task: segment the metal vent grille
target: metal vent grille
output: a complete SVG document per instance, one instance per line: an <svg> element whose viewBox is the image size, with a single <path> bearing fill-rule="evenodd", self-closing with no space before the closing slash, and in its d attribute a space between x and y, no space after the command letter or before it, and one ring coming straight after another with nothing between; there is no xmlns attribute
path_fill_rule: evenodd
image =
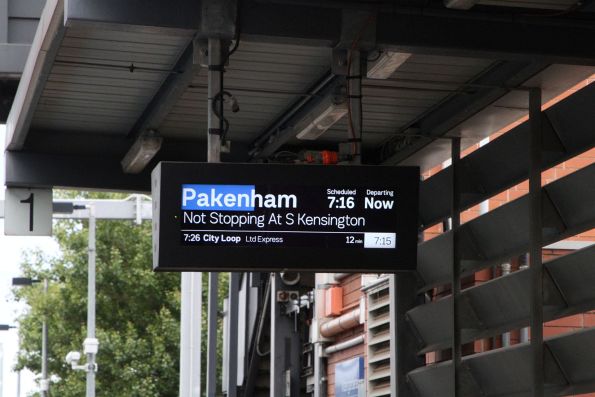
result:
<svg viewBox="0 0 595 397"><path fill-rule="evenodd" d="M526 215L529 210L528 195L518 199L463 225L460 230L463 247L463 255L462 271L464 275L498 264L515 255L519 255L527 251L529 245L528 236L529 223ZM595 214L592 209L592 204L595 200L595 163L544 187L543 211L544 219L543 240L547 245L590 229L595 226ZM452 263L452 233L448 232L420 245L418 251L418 272L425 283L424 290L448 282Z"/></svg>
<svg viewBox="0 0 595 397"><path fill-rule="evenodd" d="M367 328L367 346L368 368L367 372L368 390L368 397L390 396L390 353L391 349L390 326L390 312L389 285L388 278L378 285L367 291L367 309L368 313Z"/></svg>
<svg viewBox="0 0 595 397"><path fill-rule="evenodd" d="M523 343L506 348L465 357L463 359L464 376L467 381L458 396L465 397L485 396L489 397L506 396L526 397L531 396L531 381L530 373L531 347L529 343ZM579 331L567 333L545 340L544 358L545 380L545 396L564 396L593 392L593 374L595 370L595 357L592 353L595 345L595 327ZM433 397L443 395L444 390L452 390L452 362L449 361L417 369L409 373L408 377L420 397Z"/></svg>
<svg viewBox="0 0 595 397"><path fill-rule="evenodd" d="M462 335L463 343L528 325L530 316L529 295L529 269L525 269L466 290L462 291L462 311L465 323L465 329ZM595 282L595 268L589 264L595 263L595 245L588 247L545 263L546 272L544 276L544 297L547 304L544 308L544 318L548 321L595 309L595 290L592 286ZM410 310L407 315L421 340L421 353L448 348L452 338L452 298L448 297Z"/></svg>
<svg viewBox="0 0 595 397"><path fill-rule="evenodd" d="M527 326L530 318L530 270L522 270L465 290L461 293L459 322L462 344ZM522 196L464 224L459 229L461 240L461 273L465 275L501 263L530 250L528 212L530 207L527 196ZM525 154L529 140L529 123L523 123L500 138L464 158L463 199L467 208L526 178L528 166ZM461 368L458 396L531 396L531 344L522 343L464 357ZM595 200L595 164L587 165L544 186L542 204L543 244L547 245L588 230L595 227L595 214L592 204ZM546 322L591 310L595 307L593 287L595 249L591 246L544 263L543 286L543 311ZM544 170L594 147L592 99L595 94L595 86L589 86L542 113ZM595 327L580 331L567 333L545 340L544 354L545 396L556 396L593 392L595 383L593 349L595 345ZM418 343L418 354L451 347L453 315L450 297L413 307L406 314ZM426 291L435 286L448 284L451 276L453 247L452 232L447 232L420 245L418 251L418 273L421 278L420 291ZM449 181L451 169L446 169L422 184L420 210L426 226L448 217L450 190ZM408 373L408 383L420 397L434 397L453 387L452 361L422 366Z"/></svg>

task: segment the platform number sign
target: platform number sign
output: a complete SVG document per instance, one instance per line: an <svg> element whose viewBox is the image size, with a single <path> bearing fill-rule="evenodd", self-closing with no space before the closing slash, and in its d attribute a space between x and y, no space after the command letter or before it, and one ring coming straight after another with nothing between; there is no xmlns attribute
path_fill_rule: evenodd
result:
<svg viewBox="0 0 595 397"><path fill-rule="evenodd" d="M12 188L7 188L5 199L5 222L4 231L6 235L30 236L50 236L52 233L52 189Z"/></svg>
<svg viewBox="0 0 595 397"><path fill-rule="evenodd" d="M29 204L29 232L33 232L34 228L34 197L35 193L31 192L27 198L19 201L21 203L25 204Z"/></svg>

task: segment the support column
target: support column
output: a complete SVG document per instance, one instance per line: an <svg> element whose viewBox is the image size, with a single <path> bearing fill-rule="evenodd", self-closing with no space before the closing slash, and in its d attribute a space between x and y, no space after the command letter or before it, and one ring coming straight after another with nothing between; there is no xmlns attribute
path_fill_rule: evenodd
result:
<svg viewBox="0 0 595 397"><path fill-rule="evenodd" d="M406 320L406 312L416 306L417 294L417 281L414 272L405 272L392 275L389 280L389 292L391 299L390 305L391 331L391 343L390 352L391 356L390 360L391 364L391 396L398 397L414 397L415 395L407 383L407 373L414 369L424 365L424 361L423 356L418 356L416 350L417 342Z"/></svg>
<svg viewBox="0 0 595 397"><path fill-rule="evenodd" d="M87 338L85 341L85 350L87 350L87 341L95 341L96 305L95 299L96 295L96 226L95 209L92 204L89 208L88 254L88 297L87 320ZM86 397L95 397L95 373L96 367L95 358L96 352L85 352L87 356L86 387Z"/></svg>
<svg viewBox="0 0 595 397"><path fill-rule="evenodd" d="M228 342L229 349L228 358L229 363L227 381L228 379L227 392L227 397L237 397L237 387L238 357L238 332L239 310L239 294L241 273L236 272L232 272L230 276L229 285L229 306L227 315L229 327Z"/></svg>
<svg viewBox="0 0 595 397"><path fill-rule="evenodd" d="M320 319L325 318L324 309L324 301L325 289L321 287L327 280L324 273L315 273L314 308L314 318L310 330L310 334L314 349L314 390L313 397L327 397L327 370L326 359L324 356L324 343L320 334Z"/></svg>
<svg viewBox="0 0 595 397"><path fill-rule="evenodd" d="M208 152L207 159L209 163L220 163L221 143L220 134L222 130L221 121L213 111L213 101L215 96L222 90L223 56L223 45L221 39L209 38L208 43L208 144ZM212 271L209 276L208 313L207 360L207 397L216 397L217 372L217 333L218 311L218 273Z"/></svg>
<svg viewBox="0 0 595 397"><path fill-rule="evenodd" d="M532 359L532 396L537 397L543 397L544 393L543 348L543 275L542 252L542 189L541 174L542 152L541 98L541 88L532 88L529 92L529 122L531 134L530 145L529 193L530 207L530 253L531 291L531 318L530 322Z"/></svg>
<svg viewBox="0 0 595 397"><path fill-rule="evenodd" d="M460 216L460 138L456 137L452 139L452 198L451 206L452 244L453 244L452 251L452 278L451 282L452 288L452 306L453 318L452 341L453 385L452 396L457 397L461 387L462 354L460 320L460 296L461 292L460 267L460 249L459 238Z"/></svg>
<svg viewBox="0 0 595 397"><path fill-rule="evenodd" d="M216 163L220 162L221 144L221 134L223 129L222 122L217 116L213 110L213 103L216 95L222 90L223 62L224 61L222 39L209 38L208 42L208 107L207 111L208 117L208 148L207 161L210 163ZM219 101L219 105L223 107L223 101ZM219 113L222 114L221 110Z"/></svg>
<svg viewBox="0 0 595 397"><path fill-rule="evenodd" d="M507 347L511 346L511 332L509 331L502 334L502 347ZM502 276L510 275L511 271L511 264L509 263L505 263L501 264Z"/></svg>
<svg viewBox="0 0 595 397"><path fill-rule="evenodd" d="M196 272L197 273L184 272L182 275L181 323L180 382L180 397L201 397L201 369L202 311L202 273Z"/></svg>
<svg viewBox="0 0 595 397"><path fill-rule="evenodd" d="M208 297L207 320L208 325L207 336L207 373L206 379L207 397L216 397L217 373L217 335L218 313L218 273L212 272L208 274Z"/></svg>
<svg viewBox="0 0 595 397"><path fill-rule="evenodd" d="M290 290L293 288L287 288L282 282L278 274L273 276L270 300L271 298L271 332L270 375L270 397L299 397L300 395L301 344L300 335L296 327L296 323L292 314L289 316L285 314L283 305L277 302L277 291Z"/></svg>
<svg viewBox="0 0 595 397"><path fill-rule="evenodd" d="M362 107L362 83L361 52L358 50L350 50L348 57L349 71L347 76L348 96L349 113L348 120L349 140L354 156L351 164L361 164L361 142L363 118Z"/></svg>
<svg viewBox="0 0 595 397"><path fill-rule="evenodd" d="M0 0L0 44L8 43L8 0Z"/></svg>
<svg viewBox="0 0 595 397"><path fill-rule="evenodd" d="M16 395L17 397L21 397L21 371L23 370L18 370L17 373L17 390Z"/></svg>
<svg viewBox="0 0 595 397"><path fill-rule="evenodd" d="M41 393L42 397L47 397L49 389L49 383L47 367L48 361L48 341L47 306L44 310L42 329L42 370L41 389ZM48 299L48 280L44 279L43 283L44 297L45 305L47 305Z"/></svg>

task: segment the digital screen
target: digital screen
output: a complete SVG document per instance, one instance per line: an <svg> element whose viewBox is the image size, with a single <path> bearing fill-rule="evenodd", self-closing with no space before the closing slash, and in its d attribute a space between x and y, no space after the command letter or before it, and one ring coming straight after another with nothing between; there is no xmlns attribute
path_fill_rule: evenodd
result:
<svg viewBox="0 0 595 397"><path fill-rule="evenodd" d="M419 170L414 167L278 165L246 164L161 163L153 173L154 214L154 266L156 270L281 270L290 269L313 270L354 270L359 265L362 271L391 271L414 269L417 238L417 202Z"/></svg>

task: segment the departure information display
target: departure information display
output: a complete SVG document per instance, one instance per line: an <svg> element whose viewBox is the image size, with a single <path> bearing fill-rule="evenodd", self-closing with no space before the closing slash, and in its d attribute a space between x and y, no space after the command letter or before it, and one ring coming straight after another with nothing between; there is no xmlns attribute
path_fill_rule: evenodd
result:
<svg viewBox="0 0 595 397"><path fill-rule="evenodd" d="M154 266L156 270L280 270L289 269L331 271L390 271L415 269L417 234L417 205L419 170L413 167L279 165L179 163L161 163L153 173L154 227Z"/></svg>

